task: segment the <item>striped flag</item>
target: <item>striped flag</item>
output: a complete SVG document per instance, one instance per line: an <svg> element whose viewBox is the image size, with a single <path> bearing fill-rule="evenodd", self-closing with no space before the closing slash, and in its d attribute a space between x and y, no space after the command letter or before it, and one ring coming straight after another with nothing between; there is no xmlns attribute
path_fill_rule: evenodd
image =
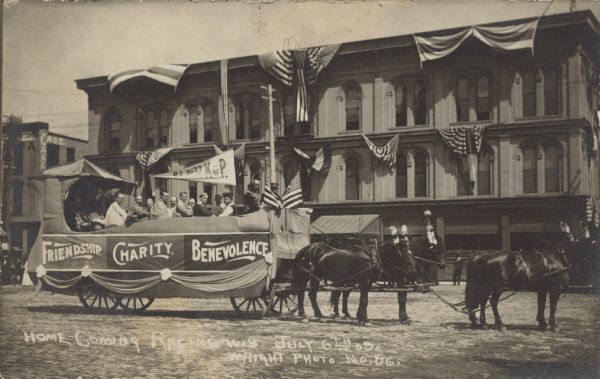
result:
<svg viewBox="0 0 600 379"><path fill-rule="evenodd" d="M292 146L290 145L298 163L300 165L308 170L322 171L328 169L331 163L331 147L329 143L327 143L319 149L314 155L310 156L297 147Z"/></svg>
<svg viewBox="0 0 600 379"><path fill-rule="evenodd" d="M283 208L290 209L294 208L302 204L303 201L302 196L302 191L300 178L300 174L301 173L297 172L286 189L282 197L282 204Z"/></svg>
<svg viewBox="0 0 600 379"><path fill-rule="evenodd" d="M176 90L180 80L188 66L189 65L169 64L164 64L160 65L154 66L144 70L136 69L123 71L113 74L108 77L108 82L111 93L120 85L140 78L144 78L167 85L173 88L173 92Z"/></svg>
<svg viewBox="0 0 600 379"><path fill-rule="evenodd" d="M303 49L274 51L276 52L259 55L259 61L264 70L266 71L283 84L290 87L295 86L297 94L296 99L296 122L309 122L308 107L308 96L307 85L315 82L321 71L327 67L339 49L340 45L328 45Z"/></svg>
<svg viewBox="0 0 600 379"><path fill-rule="evenodd" d="M372 142L363 134L362 136L364 139L369 149L372 153L375 159L372 159L372 167L375 168L376 162L381 161L386 164L391 172L394 172L395 168L397 152L398 145L399 139L399 134L397 134L389 141L384 146L378 147Z"/></svg>
<svg viewBox="0 0 600 379"><path fill-rule="evenodd" d="M262 202L263 203L277 210L278 209L282 208L282 200L280 196L276 193L272 191L271 186L270 180L266 174L264 193L263 191Z"/></svg>
<svg viewBox="0 0 600 379"><path fill-rule="evenodd" d="M600 228L600 216L599 211L600 213L599 205L593 197L588 197L586 203L586 216L585 218L587 222L596 228Z"/></svg>
<svg viewBox="0 0 600 379"><path fill-rule="evenodd" d="M442 129L438 130L441 137L445 144L454 152L460 155L467 156L467 158L469 169L469 176L472 189L477 179L477 161L476 157L481 148L483 136L484 127L480 125L477 125L473 127L459 127Z"/></svg>
<svg viewBox="0 0 600 379"><path fill-rule="evenodd" d="M143 171L147 171L149 168L155 164L163 157L173 149L171 148L161 148L154 150L146 150L138 151L136 155L136 159Z"/></svg>

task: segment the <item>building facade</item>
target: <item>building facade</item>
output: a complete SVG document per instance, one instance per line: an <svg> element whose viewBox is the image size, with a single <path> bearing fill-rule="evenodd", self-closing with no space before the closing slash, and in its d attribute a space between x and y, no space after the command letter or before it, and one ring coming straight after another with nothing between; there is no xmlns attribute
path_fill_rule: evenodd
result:
<svg viewBox="0 0 600 379"><path fill-rule="evenodd" d="M423 210L428 209L449 258L478 251L526 249L557 233L560 219L577 226L585 217L586 207L592 198L600 199L600 172L596 139L598 131L598 22L590 11L541 17L535 31L534 53L524 50L499 52L473 38L466 39L454 52L443 58L421 63L413 34L341 44L331 62L308 89L309 123L296 123L296 94L263 69L257 56L228 59L228 107L221 113L220 61L192 64L186 69L175 90L170 87L147 81L138 81L111 93L107 76L77 80L77 86L89 95L89 158L115 174L138 182L142 179L135 160L135 151L163 146L174 148L166 158L152 169L157 173L179 169L214 155L212 145L224 146L246 144L245 170L237 185L237 202L250 179L268 174L268 107L261 87L271 83L275 89L276 168L280 183L287 184L297 168L289 143L312 154L325 144L331 144L332 166L311 176L306 202L314 209L314 216L341 214L382 214L384 226L406 224L412 234L424 234ZM440 136L439 129L484 126L481 148L476 157L476 180L471 184L467 159L454 153ZM398 152L394 171L381 164L372 167L372 156L363 138L363 133L379 147L399 133ZM164 183L172 194L181 191L215 193L224 190L207 184L175 181ZM446 35L453 31L432 31Z"/></svg>
<svg viewBox="0 0 600 379"><path fill-rule="evenodd" d="M26 123L14 122L4 125L4 142L3 197L2 218L5 222L9 238L10 256L6 263L18 270L22 267L37 236L42 218L42 201L39 183L29 177L39 175L43 169L75 161L83 157L87 150L87 141L51 132L47 123L39 122ZM4 270L6 275L11 273Z"/></svg>

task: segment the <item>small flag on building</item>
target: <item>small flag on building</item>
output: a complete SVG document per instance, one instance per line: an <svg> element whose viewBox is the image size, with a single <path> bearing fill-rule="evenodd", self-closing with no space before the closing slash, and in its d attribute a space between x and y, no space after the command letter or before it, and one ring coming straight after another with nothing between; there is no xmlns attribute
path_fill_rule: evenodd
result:
<svg viewBox="0 0 600 379"><path fill-rule="evenodd" d="M378 147L372 142L363 134L363 137L369 149L372 153L374 158L372 161L372 167L375 168L377 161L381 161L386 164L390 171L394 172L395 168L397 152L398 145L399 139L399 134L397 134L389 141L384 146Z"/></svg>

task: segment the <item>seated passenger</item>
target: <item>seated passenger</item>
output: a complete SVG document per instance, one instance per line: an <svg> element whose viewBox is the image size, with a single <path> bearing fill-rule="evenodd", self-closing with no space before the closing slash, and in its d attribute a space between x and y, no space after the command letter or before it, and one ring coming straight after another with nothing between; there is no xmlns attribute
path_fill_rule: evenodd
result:
<svg viewBox="0 0 600 379"><path fill-rule="evenodd" d="M136 202L132 206L130 210L130 216L128 221L133 222L141 221L150 218L150 212L144 207L143 198L141 194L136 196Z"/></svg>
<svg viewBox="0 0 600 379"><path fill-rule="evenodd" d="M156 203L154 206L154 211L156 218L160 219L165 218L169 218L168 206L169 202L169 194L166 192L162 192L162 196L161 197L157 199Z"/></svg>
<svg viewBox="0 0 600 379"><path fill-rule="evenodd" d="M177 202L177 206L175 210L175 212L177 216L175 217L191 217L193 216L193 212L192 208L189 207L188 200L188 196L187 192L181 192L179 201Z"/></svg>
<svg viewBox="0 0 600 379"><path fill-rule="evenodd" d="M219 216L229 216L234 215L234 210L232 200L233 197L231 193L227 192L223 193L224 207Z"/></svg>
<svg viewBox="0 0 600 379"><path fill-rule="evenodd" d="M222 195L218 194L216 195L215 196L215 205L213 208L213 213L215 216L219 216L222 212L225 206L223 203L223 199Z"/></svg>
<svg viewBox="0 0 600 379"><path fill-rule="evenodd" d="M118 193L115 201L111 204L107 210L106 215L106 226L119 226L124 225L126 220L127 220L128 214L122 207L122 204L124 200L124 194Z"/></svg>
<svg viewBox="0 0 600 379"><path fill-rule="evenodd" d="M208 195L205 193L203 193L199 196L198 201L193 210L194 216L199 217L208 217L213 216L211 212L207 209L205 205L208 200Z"/></svg>

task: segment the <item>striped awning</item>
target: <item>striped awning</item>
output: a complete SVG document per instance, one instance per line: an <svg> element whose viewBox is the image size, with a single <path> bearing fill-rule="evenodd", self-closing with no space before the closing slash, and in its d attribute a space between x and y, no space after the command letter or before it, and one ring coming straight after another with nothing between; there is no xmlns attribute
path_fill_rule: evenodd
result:
<svg viewBox="0 0 600 379"><path fill-rule="evenodd" d="M362 215L335 215L321 216L311 224L311 234L356 234L375 235L379 236L382 232L382 226L379 215L375 214L366 214Z"/></svg>
<svg viewBox="0 0 600 379"><path fill-rule="evenodd" d="M138 69L128 70L109 75L108 80L110 91L113 92L118 86L140 80L148 80L164 84L173 88L173 92L176 90L180 80L189 65L168 64L154 66L144 70Z"/></svg>

